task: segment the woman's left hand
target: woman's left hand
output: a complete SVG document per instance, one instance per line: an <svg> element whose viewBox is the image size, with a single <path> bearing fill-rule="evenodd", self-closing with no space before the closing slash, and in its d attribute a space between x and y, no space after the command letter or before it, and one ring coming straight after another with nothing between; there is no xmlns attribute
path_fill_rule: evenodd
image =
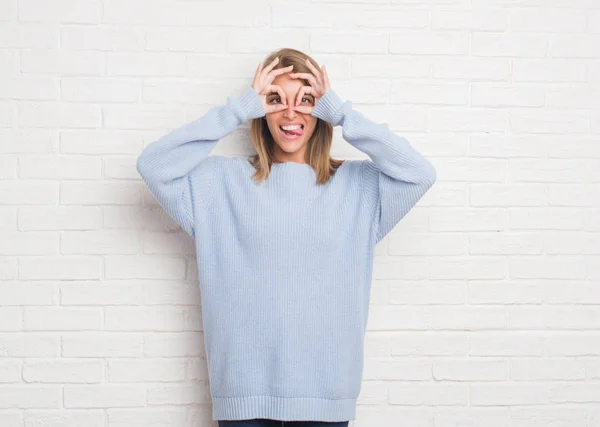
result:
<svg viewBox="0 0 600 427"><path fill-rule="evenodd" d="M322 66L320 72L307 57L306 64L313 74L305 73L298 73L290 72L288 75L293 78L300 78L308 80L311 86L302 86L299 91L294 102L294 109L299 112L305 114L311 114L318 101L330 88L330 84L325 65ZM306 93L314 97L314 102L312 105L302 104L301 101Z"/></svg>

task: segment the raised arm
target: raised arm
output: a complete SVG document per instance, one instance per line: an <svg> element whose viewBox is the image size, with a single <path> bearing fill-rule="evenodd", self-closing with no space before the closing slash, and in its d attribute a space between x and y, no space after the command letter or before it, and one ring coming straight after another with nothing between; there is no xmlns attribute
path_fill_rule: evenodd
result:
<svg viewBox="0 0 600 427"><path fill-rule="evenodd" d="M165 210L190 236L194 236L194 215L192 201L192 195L196 200L209 201L214 178L214 156L208 156L218 141L233 131L246 120L264 116L264 110L261 98L254 89L250 88L240 97L228 97L225 104L212 107L205 115L194 121L174 130L148 145L137 159L136 166L137 170L149 189ZM192 175L195 187L192 193Z"/></svg>
<svg viewBox="0 0 600 427"><path fill-rule="evenodd" d="M376 242L381 241L419 200L433 184L436 179L436 172L431 163L414 149L406 139L391 132L387 124L378 124L368 119L361 113L353 109L350 101L343 102L333 90L329 89L319 100L315 106L312 115L328 121L334 125L341 125L343 138L352 145L369 156L370 160L363 161L363 191L366 202L374 209L375 235Z"/></svg>

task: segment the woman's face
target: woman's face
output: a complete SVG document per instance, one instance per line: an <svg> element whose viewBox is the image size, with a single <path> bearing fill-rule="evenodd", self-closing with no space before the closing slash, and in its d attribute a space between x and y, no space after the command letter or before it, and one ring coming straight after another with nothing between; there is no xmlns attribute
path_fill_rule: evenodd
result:
<svg viewBox="0 0 600 427"><path fill-rule="evenodd" d="M297 95L303 84L300 79L289 77L286 73L276 77L272 84L280 86L286 95L287 101L287 109L278 112L266 114L266 121L274 141L274 149L276 156L279 161L292 161L300 163L305 163L305 154L309 139L313 133L318 119L309 114L304 114L294 110ZM275 92L266 96L266 102L269 104L278 104L283 103L281 97ZM298 105L310 106L314 106L314 97L309 94L304 94ZM287 133L280 126L292 126L299 125L299 129L289 129Z"/></svg>

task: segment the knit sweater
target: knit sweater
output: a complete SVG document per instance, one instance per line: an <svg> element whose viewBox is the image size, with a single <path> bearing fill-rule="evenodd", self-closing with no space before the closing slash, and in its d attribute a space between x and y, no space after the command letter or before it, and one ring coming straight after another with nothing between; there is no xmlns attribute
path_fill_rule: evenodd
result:
<svg viewBox="0 0 600 427"><path fill-rule="evenodd" d="M351 101L343 102L332 89L319 99L312 112L313 116L341 127L343 139L370 157L365 160L345 160L325 185L316 184L316 174L310 165L290 161L272 164L269 177L258 186L251 176L255 170L247 157L228 157L209 154L217 142L247 120L264 116L264 109L258 93L249 87L240 97L228 96L226 104L214 106L202 117L175 130L148 145L138 158L137 169L150 191L166 211L195 241L202 309L202 319L214 421L262 418L281 420L347 421L355 419L357 398L361 389L364 355L364 339L367 322L375 245L398 223L432 185L436 178L434 167L403 138L392 133L386 124L377 124L352 108Z"/></svg>

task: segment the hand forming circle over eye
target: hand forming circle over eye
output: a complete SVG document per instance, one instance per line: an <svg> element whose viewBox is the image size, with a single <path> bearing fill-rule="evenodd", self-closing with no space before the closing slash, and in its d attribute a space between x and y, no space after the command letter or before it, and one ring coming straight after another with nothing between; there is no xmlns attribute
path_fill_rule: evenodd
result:
<svg viewBox="0 0 600 427"><path fill-rule="evenodd" d="M272 70L279 61L277 56L269 65L263 69L262 61L258 64L252 87L260 96L263 104L264 113L266 114L281 111L287 109L287 101L285 93L279 85L273 85L271 84L278 75L285 74L292 70L293 65L275 70ZM277 92L281 99L281 104L268 104L266 98L270 93Z"/></svg>
<svg viewBox="0 0 600 427"><path fill-rule="evenodd" d="M321 97L330 90L330 84L325 65L322 66L320 72L307 57L306 63L312 73L289 73L289 76L293 78L301 78L309 81L310 86L302 86L298 93L298 94L294 103L296 111L306 114L311 114L316 104ZM315 99L314 105L302 105L301 101L305 94L311 94Z"/></svg>

